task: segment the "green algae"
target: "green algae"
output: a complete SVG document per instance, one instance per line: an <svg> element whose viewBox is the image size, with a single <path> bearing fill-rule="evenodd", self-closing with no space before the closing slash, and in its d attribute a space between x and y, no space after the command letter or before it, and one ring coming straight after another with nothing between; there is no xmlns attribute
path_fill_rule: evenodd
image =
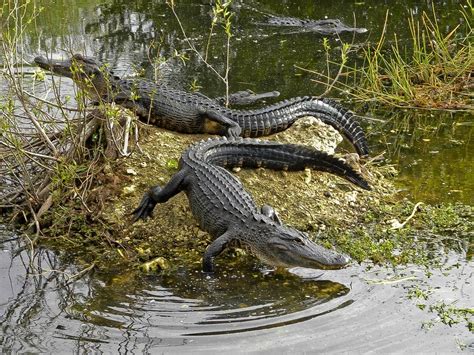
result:
<svg viewBox="0 0 474 355"><path fill-rule="evenodd" d="M464 307L456 305L456 301L448 303L445 300L433 299L434 290L430 287L424 288L417 286L413 286L408 291L407 298L416 302L416 306L420 309L428 312L434 315L435 317L429 321L423 322L423 327L427 329L431 328L436 323L442 323L451 327L456 324L464 324L470 332L474 331L474 308L470 307Z"/></svg>

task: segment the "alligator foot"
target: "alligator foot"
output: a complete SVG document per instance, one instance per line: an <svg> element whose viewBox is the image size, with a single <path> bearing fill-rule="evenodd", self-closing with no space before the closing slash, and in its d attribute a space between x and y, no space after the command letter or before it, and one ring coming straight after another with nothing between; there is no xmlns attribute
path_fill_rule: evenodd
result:
<svg viewBox="0 0 474 355"><path fill-rule="evenodd" d="M232 120L224 115L220 112L215 110L205 110L200 113L209 119L209 120L214 121L224 126L226 130L226 136L232 138L237 138L241 136L242 130L238 123Z"/></svg>
<svg viewBox="0 0 474 355"><path fill-rule="evenodd" d="M187 169L182 169L173 176L167 184L167 185L162 188L158 185L153 187L146 193L144 195L139 205L131 214L134 215L133 222L137 221L139 219L146 219L147 217L151 217L153 210L157 203L163 203L167 201L172 197L178 193L183 190L183 182L185 177L187 173Z"/></svg>
<svg viewBox="0 0 474 355"><path fill-rule="evenodd" d="M209 245L206 250L203 256L202 263L202 268L203 272L208 273L214 273L214 258L220 254L224 250L227 245L233 238L234 234L232 230L228 230L220 236Z"/></svg>
<svg viewBox="0 0 474 355"><path fill-rule="evenodd" d="M133 214L133 222L135 222L139 219L143 219L144 220L148 217L152 217L152 212L157 203L152 197L152 192L150 191L146 193L145 193L139 205L131 214L132 216ZM160 187L154 187L156 188L154 189L158 188Z"/></svg>
<svg viewBox="0 0 474 355"><path fill-rule="evenodd" d="M281 225L282 225L282 221L280 220L279 216L275 210L270 206L266 204L261 207L261 213L266 216L270 218L275 222Z"/></svg>
<svg viewBox="0 0 474 355"><path fill-rule="evenodd" d="M210 260L206 260L206 261L203 260L202 268L202 272L207 275L211 275L214 274L214 262Z"/></svg>

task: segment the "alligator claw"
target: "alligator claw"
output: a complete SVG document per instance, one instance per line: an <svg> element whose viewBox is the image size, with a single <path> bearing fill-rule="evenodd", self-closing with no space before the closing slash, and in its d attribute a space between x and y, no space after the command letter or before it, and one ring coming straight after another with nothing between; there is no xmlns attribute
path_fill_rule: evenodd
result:
<svg viewBox="0 0 474 355"><path fill-rule="evenodd" d="M232 139L236 139L240 137L242 132L242 130L240 126L236 125L231 127L227 130L227 137Z"/></svg>
<svg viewBox="0 0 474 355"><path fill-rule="evenodd" d="M132 220L134 222L135 222L139 219L143 219L144 220L148 217L152 217L152 212L154 208L156 205L156 203L151 196L147 191L143 197L138 207L130 214L134 216Z"/></svg>
<svg viewBox="0 0 474 355"><path fill-rule="evenodd" d="M214 272L214 265L213 258L208 258L204 257L202 261L202 273L203 273L207 275L212 275Z"/></svg>

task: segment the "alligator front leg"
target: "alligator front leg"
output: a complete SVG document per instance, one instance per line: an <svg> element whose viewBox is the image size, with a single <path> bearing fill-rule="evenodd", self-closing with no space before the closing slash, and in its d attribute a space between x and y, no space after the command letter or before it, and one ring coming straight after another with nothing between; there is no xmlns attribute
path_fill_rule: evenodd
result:
<svg viewBox="0 0 474 355"><path fill-rule="evenodd" d="M138 207L131 213L133 216L133 223L139 219L145 219L152 216L152 212L157 203L163 203L167 201L172 197L180 192L185 188L183 183L186 175L186 170L181 170L173 176L166 186L162 188L158 185L153 187L147 192L144 195Z"/></svg>
<svg viewBox="0 0 474 355"><path fill-rule="evenodd" d="M234 237L234 231L228 230L212 242L207 248L203 256L202 264L203 272L210 273L214 272L214 258L220 254Z"/></svg>
<svg viewBox="0 0 474 355"><path fill-rule="evenodd" d="M149 116L149 108L144 107L143 105L139 103L139 100L134 100L129 97L131 96L121 93L113 97L112 101L119 105L132 111L137 115L143 118L145 118Z"/></svg>
<svg viewBox="0 0 474 355"><path fill-rule="evenodd" d="M225 127L226 131L225 136L233 138L238 138L241 134L242 130L238 123L232 120L218 111L214 110L201 110L201 115L212 121L214 121L220 124Z"/></svg>

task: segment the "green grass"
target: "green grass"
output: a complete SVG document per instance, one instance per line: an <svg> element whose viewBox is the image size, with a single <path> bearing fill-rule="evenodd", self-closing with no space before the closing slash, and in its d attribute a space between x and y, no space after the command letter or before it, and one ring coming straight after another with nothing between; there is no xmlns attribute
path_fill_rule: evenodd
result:
<svg viewBox="0 0 474 355"><path fill-rule="evenodd" d="M466 5L460 10L465 20L463 25L459 24L448 33L444 33L435 10L431 14L423 13L419 22L411 16L408 20L411 37L405 45L396 35L393 44L388 44L386 38L386 30L389 19L387 15L381 36L376 44L368 44L362 48L364 61L361 65L347 64L347 48L343 46L337 62L327 56L328 64L327 75L301 68L319 76L314 81L350 95L357 101L374 102L389 106L460 110L474 110L474 77L474 32L473 28L474 12L472 0L468 0ZM335 78L331 79L329 66L336 66L339 70ZM330 49L326 42L324 49L327 53Z"/></svg>

